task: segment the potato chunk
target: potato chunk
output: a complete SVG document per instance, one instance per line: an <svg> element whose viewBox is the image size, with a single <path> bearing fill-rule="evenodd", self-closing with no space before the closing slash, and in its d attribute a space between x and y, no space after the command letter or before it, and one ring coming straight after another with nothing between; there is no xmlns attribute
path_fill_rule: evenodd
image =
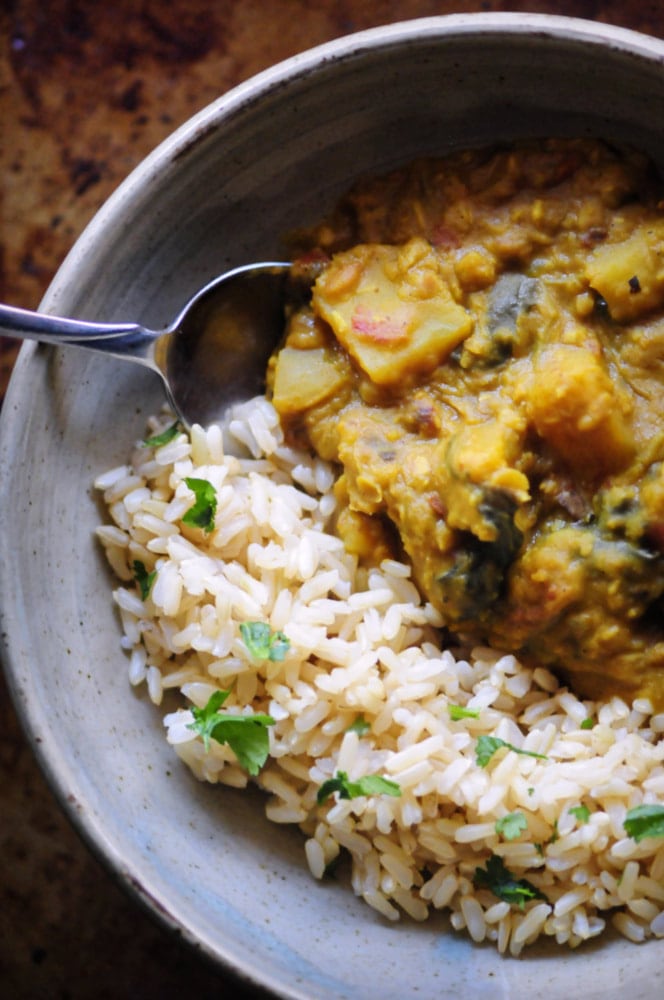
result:
<svg viewBox="0 0 664 1000"><path fill-rule="evenodd" d="M348 371L341 358L335 357L325 348L302 350L285 346L277 355L273 386L273 403L278 412L285 415L297 413L322 402L339 389L348 380Z"/></svg>
<svg viewBox="0 0 664 1000"><path fill-rule="evenodd" d="M469 313L454 300L440 260L423 240L413 239L403 247L364 244L337 255L316 282L312 302L314 310L329 323L340 342L368 376L379 386L398 383L406 374L431 372L471 332L473 321Z"/></svg>
<svg viewBox="0 0 664 1000"><path fill-rule="evenodd" d="M586 275L590 285L604 298L614 319L619 322L629 321L643 315L664 304L664 222L640 227L628 238L619 242L604 244L596 249L590 257L586 270Z"/></svg>
<svg viewBox="0 0 664 1000"><path fill-rule="evenodd" d="M584 478L622 469L629 461L634 453L634 443L629 420L629 408L596 354L586 348L567 345L556 345L545 348L536 359L533 378L529 388L527 404L530 418L538 434L552 446L568 465Z"/></svg>

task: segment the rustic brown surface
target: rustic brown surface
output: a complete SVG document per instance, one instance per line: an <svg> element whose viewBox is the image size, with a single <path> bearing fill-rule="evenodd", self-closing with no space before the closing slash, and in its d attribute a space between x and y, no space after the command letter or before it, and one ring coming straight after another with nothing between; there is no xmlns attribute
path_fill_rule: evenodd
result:
<svg viewBox="0 0 664 1000"><path fill-rule="evenodd" d="M664 5L658 2L571 0L560 2L467 3L417 0L107 0L3 0L0 4L0 301L36 308L58 265L89 219L131 169L177 126L223 92L263 68L304 49L355 30L414 17L457 12L503 10L558 13L602 20L664 37ZM71 829L37 768L0 679L0 996L19 1000L115 1000L121 998L240 998L251 996L165 933L119 890ZM0 338L0 401L16 354L15 344Z"/></svg>

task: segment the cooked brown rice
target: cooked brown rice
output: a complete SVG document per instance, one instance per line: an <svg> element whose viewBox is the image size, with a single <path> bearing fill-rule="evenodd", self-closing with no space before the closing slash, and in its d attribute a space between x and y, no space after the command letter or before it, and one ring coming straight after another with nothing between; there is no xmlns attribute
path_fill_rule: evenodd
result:
<svg viewBox="0 0 664 1000"><path fill-rule="evenodd" d="M160 448L137 446L129 463L97 478L113 523L97 529L109 561L122 583L115 591L132 685L144 684L156 706L166 689L180 689L183 706L164 718L168 740L199 779L243 788L250 780L227 745L211 741L209 753L192 729L189 705L204 706L215 689L231 690L223 710L270 713L276 723L270 727L270 757L256 781L268 794L265 813L275 822L299 824L305 835L304 852L313 876L322 880L342 850L351 857L353 890L390 921L404 913L423 921L434 910L449 910L452 926L513 956L543 935L574 948L611 925L634 942L664 935L664 839L649 836L637 843L624 830L626 811L642 803L664 803L664 714L655 715L646 701L581 702L544 669L527 669L513 657L485 649L441 649L438 613L420 598L406 565L387 560L377 569L362 570L328 529L335 507L333 469L285 444L274 408L261 397L234 409L225 438L218 426L181 433ZM496 855L516 879L526 879L543 895L519 907L474 884L475 872ZM378 773L399 784L402 794L316 801L320 784L342 770L353 780ZM291 645L283 662L252 659L238 631L245 621L261 621L286 634ZM208 536L181 523L194 498L184 479L192 476L210 481L217 491L216 527ZM542 758L503 748L482 768L476 760L477 739L488 734ZM157 572L148 598L142 601L131 569L137 560ZM501 820L517 811L527 827L511 839L501 832ZM475 710L478 716L451 721L449 705ZM360 714L370 727L364 735L348 728ZM153 435L173 420L164 415L149 424Z"/></svg>

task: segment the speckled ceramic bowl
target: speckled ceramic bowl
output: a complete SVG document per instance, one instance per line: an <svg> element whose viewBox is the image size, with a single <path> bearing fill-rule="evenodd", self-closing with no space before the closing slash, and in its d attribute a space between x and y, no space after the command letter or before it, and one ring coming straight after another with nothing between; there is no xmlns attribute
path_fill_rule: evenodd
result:
<svg viewBox="0 0 664 1000"><path fill-rule="evenodd" d="M664 963L664 940L639 947L614 939L570 953L543 946L519 960L500 958L492 946L478 947L448 929L444 920L388 925L341 884L318 884L307 874L299 831L273 826L264 818L260 796L198 784L174 757L164 740L160 712L129 689L108 572L92 535L101 515L90 484L97 473L123 460L162 397L156 377L123 363L70 348L55 350L30 344L23 348L2 413L0 441L0 586L5 664L15 699L40 761L74 823L122 882L170 926L208 955L280 997L331 1000L482 998L651 997ZM43 310L106 321L136 319L155 327L166 323L195 289L229 266L273 255L281 233L322 213L357 174L381 171L416 155L529 134L595 134L637 143L664 166L664 43L599 24L526 15L468 15L406 23L351 36L296 57L228 93L178 131L137 169L100 212L64 263L43 304Z"/></svg>

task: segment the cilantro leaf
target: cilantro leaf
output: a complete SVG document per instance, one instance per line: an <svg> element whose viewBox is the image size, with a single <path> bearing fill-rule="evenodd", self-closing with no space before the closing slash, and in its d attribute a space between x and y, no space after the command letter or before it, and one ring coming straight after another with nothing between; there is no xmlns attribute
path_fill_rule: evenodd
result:
<svg viewBox="0 0 664 1000"><path fill-rule="evenodd" d="M346 731L349 732L354 732L361 736L365 735L370 730L370 726L369 724L362 715L358 715L353 722L348 727Z"/></svg>
<svg viewBox="0 0 664 1000"><path fill-rule="evenodd" d="M363 796L385 794L397 797L401 796L401 788L397 783L378 775L367 775L360 778L356 781L351 781L345 771L338 771L334 777L324 781L318 790L317 797L317 804L321 804L337 791L340 799L351 799Z"/></svg>
<svg viewBox="0 0 664 1000"><path fill-rule="evenodd" d="M664 805L652 804L643 804L630 809L627 813L624 822L624 827L628 835L638 843L646 837L664 837Z"/></svg>
<svg viewBox="0 0 664 1000"><path fill-rule="evenodd" d="M201 528L207 533L213 531L217 505L217 495L214 486L207 480L192 477L188 477L184 479L188 488L194 492L195 502L183 516L181 521L188 525Z"/></svg>
<svg viewBox="0 0 664 1000"><path fill-rule="evenodd" d="M179 434L181 427L179 420L176 420L173 424L160 433L151 437L147 438L142 441L143 446L148 447L153 447L158 448L168 443L172 440Z"/></svg>
<svg viewBox="0 0 664 1000"><path fill-rule="evenodd" d="M526 879L518 879L506 868L502 859L496 855L491 855L485 869L477 866L473 880L476 887L489 889L496 897L509 903L516 905L523 910L527 901L535 899L540 899L548 902L547 898L539 889Z"/></svg>
<svg viewBox="0 0 664 1000"><path fill-rule="evenodd" d="M251 655L260 660L268 659L273 662L279 662L283 661L290 647L290 642L287 636L281 631L272 631L268 623L257 621L241 623L239 627L244 644Z"/></svg>
<svg viewBox="0 0 664 1000"><path fill-rule="evenodd" d="M192 705L191 711L195 721L186 727L193 730L203 739L204 749L208 752L210 739L213 738L213 730L219 718L218 711L230 694L230 690L218 690L211 695L206 705L202 709Z"/></svg>
<svg viewBox="0 0 664 1000"><path fill-rule="evenodd" d="M482 735L478 738L476 746L476 763L482 768L486 767L493 756L499 749L506 748L518 754L529 756L540 759L548 759L545 755L521 749L495 736Z"/></svg>
<svg viewBox="0 0 664 1000"><path fill-rule="evenodd" d="M449 716L452 721L459 721L466 718L479 718L480 714L479 710L471 709L455 704L448 704L448 710Z"/></svg>
<svg viewBox="0 0 664 1000"><path fill-rule="evenodd" d="M508 841L518 839L522 832L526 830L528 826L526 817L520 810L507 814L496 821L495 826L495 830L498 835L502 835Z"/></svg>
<svg viewBox="0 0 664 1000"><path fill-rule="evenodd" d="M266 761L269 754L269 736L267 727L274 724L275 720L271 716L262 714L255 714L251 716L220 715L219 720L213 731L213 738L221 743L227 743L235 754L241 767L245 769L250 775L255 776L259 773Z"/></svg>
<svg viewBox="0 0 664 1000"><path fill-rule="evenodd" d="M134 560L132 564L134 572L134 578L139 588L141 598L144 602L149 595L153 583L156 576L156 570L148 572L143 562L139 560Z"/></svg>
<svg viewBox="0 0 664 1000"><path fill-rule="evenodd" d="M582 824L584 824L588 822L590 815L590 809L586 805L582 804L577 807L572 807L567 811L571 814Z"/></svg>
<svg viewBox="0 0 664 1000"><path fill-rule="evenodd" d="M259 773L269 754L269 738L267 727L276 721L270 716L265 714L243 715L220 713L219 709L229 696L230 691L220 690L213 693L203 708L193 706L191 710L194 721L187 726L202 738L206 752L212 739L230 746L237 758L240 765L253 777Z"/></svg>

